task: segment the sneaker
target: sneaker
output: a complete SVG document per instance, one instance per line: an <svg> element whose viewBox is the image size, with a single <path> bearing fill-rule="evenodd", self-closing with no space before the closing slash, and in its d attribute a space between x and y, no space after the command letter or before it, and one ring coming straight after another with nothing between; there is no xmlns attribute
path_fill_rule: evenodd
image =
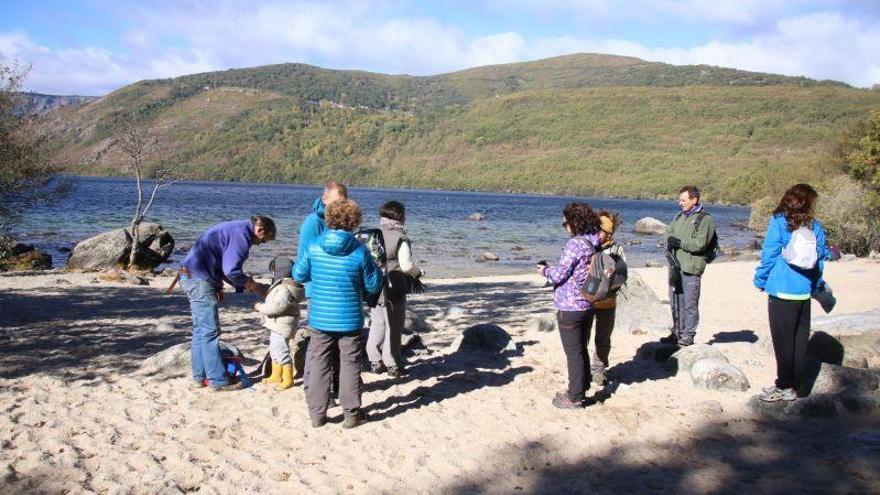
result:
<svg viewBox="0 0 880 495"><path fill-rule="evenodd" d="M388 370L387 369L383 363L380 362L370 363L370 371L375 374L379 374L383 373Z"/></svg>
<svg viewBox="0 0 880 495"><path fill-rule="evenodd" d="M326 416L319 419L312 419L311 424L313 428L319 428L323 426L327 423L327 420Z"/></svg>
<svg viewBox="0 0 880 495"><path fill-rule="evenodd" d="M675 333L671 333L668 336L660 338L659 341L660 343L669 344L674 344L679 340Z"/></svg>
<svg viewBox="0 0 880 495"><path fill-rule="evenodd" d="M568 393L558 393L552 400L552 405L558 408L563 409L580 409L584 407L583 400L575 400L570 397Z"/></svg>
<svg viewBox="0 0 880 495"><path fill-rule="evenodd" d="M367 421L366 414L359 410L351 412L345 411L344 416L345 418L342 427L348 429L354 428L361 425Z"/></svg>
<svg viewBox="0 0 880 495"><path fill-rule="evenodd" d="M223 392L241 390L243 386L238 382L234 383L230 383L225 385L219 386L212 386L210 387L213 392Z"/></svg>
<svg viewBox="0 0 880 495"><path fill-rule="evenodd" d="M788 401L793 401L797 399L796 391L792 388L782 389L778 389L777 387L773 387L773 389L765 392L759 396L759 399L765 402Z"/></svg>
<svg viewBox="0 0 880 495"><path fill-rule="evenodd" d="M395 378L402 377L403 373L402 369L396 366L392 366L387 369L387 373L390 377Z"/></svg>
<svg viewBox="0 0 880 495"><path fill-rule="evenodd" d="M677 340L676 344L681 347L686 347L694 344L694 338L692 337L682 337Z"/></svg>

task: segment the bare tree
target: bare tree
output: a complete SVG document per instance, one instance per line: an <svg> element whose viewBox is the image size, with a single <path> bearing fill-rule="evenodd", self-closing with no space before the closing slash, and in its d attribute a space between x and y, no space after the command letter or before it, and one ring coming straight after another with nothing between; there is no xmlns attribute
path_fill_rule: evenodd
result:
<svg viewBox="0 0 880 495"><path fill-rule="evenodd" d="M142 118L135 114L130 114L123 117L116 143L128 159L127 169L134 174L136 181L136 203L129 229L132 237L132 246L128 263L128 269L138 268L138 264L142 259L143 246L141 246L139 228L153 204L159 190L182 179L175 167L155 170L146 177L145 163L157 150L158 145L157 140L150 135L150 131ZM144 187L144 178L152 180L152 188L145 202Z"/></svg>

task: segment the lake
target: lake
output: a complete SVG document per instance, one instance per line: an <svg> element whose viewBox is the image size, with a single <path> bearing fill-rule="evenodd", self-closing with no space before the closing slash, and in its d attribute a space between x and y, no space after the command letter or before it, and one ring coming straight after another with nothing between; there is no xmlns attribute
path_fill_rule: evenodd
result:
<svg viewBox="0 0 880 495"><path fill-rule="evenodd" d="M622 243L633 242L625 248L631 266L643 266L647 260L663 260L660 236L641 236L633 233L633 224L641 218L649 215L668 223L678 210L677 202L584 197L352 187L349 195L360 204L364 214L364 226L378 226L378 208L387 200L398 200L406 205L408 230L413 243L414 256L432 278L525 273L531 273L536 261L546 259L555 262L568 236L560 224L564 204L573 201L585 201L594 207L621 213L624 221L617 236ZM262 214L271 216L278 225L278 240L253 248L245 268L252 273L266 273L269 259L278 255L292 256L296 251L299 225L309 213L313 200L321 195L322 186L202 182L183 182L161 189L146 221L160 223L175 237L177 249L172 259L172 265L184 257L188 248L206 228L219 222ZM81 240L129 223L135 200L134 179L117 178L69 177L73 189L51 202L21 209L12 221L11 230L17 241L31 243L50 253L56 266L63 265L67 255L65 251ZM749 208L706 205L716 220L721 246L746 247L755 236L735 226L748 220ZM501 260L494 262L477 261L486 250L495 253ZM475 212L485 215L485 221L471 221L466 218Z"/></svg>

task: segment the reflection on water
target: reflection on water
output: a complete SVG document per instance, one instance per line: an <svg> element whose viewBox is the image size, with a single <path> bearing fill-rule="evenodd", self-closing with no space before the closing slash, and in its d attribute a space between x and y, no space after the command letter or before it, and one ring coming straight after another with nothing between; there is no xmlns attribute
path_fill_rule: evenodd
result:
<svg viewBox="0 0 880 495"><path fill-rule="evenodd" d="M531 272L535 262L542 259L555 260L568 237L560 225L562 207L569 201L587 201L591 206L622 213L624 222L618 235L620 242L636 242L625 249L634 267L649 259L662 260L659 236L638 236L632 232L633 223L640 218L651 215L667 223L678 210L675 202L580 197L366 188L351 188L350 194L363 208L365 225L378 225L378 209L383 202L394 199L406 204L407 227L414 244L415 257L433 277L469 276ZM267 272L268 260L277 255L292 256L295 252L299 226L322 189L316 186L189 182L175 184L160 192L147 220L162 224L175 238L178 248L172 261L182 260L186 250L207 227L222 221L244 218L257 213L271 216L277 221L279 233L276 241L253 248L245 269L255 273ZM72 191L55 202L35 206L20 212L13 229L14 235L22 241L35 244L51 253L57 266L64 263L66 255L62 249L71 247L78 241L107 230L129 224L134 202L134 180L74 177ZM711 206L710 210L716 220L722 245L744 248L753 237L734 227L731 223L748 221L748 208ZM477 262L485 250L498 254L498 262ZM485 215L486 221L470 221L466 218L476 211Z"/></svg>

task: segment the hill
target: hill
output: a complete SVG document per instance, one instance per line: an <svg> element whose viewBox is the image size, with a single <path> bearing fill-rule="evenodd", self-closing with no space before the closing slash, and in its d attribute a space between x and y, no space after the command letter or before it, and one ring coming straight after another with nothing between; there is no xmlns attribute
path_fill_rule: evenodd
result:
<svg viewBox="0 0 880 495"><path fill-rule="evenodd" d="M111 144L121 116L135 111L148 121L161 147L149 163L179 162L194 179L313 183L332 177L354 184L653 197L669 196L684 182L699 182L712 200L744 204L763 196L777 181L814 180L835 172L826 157L842 132L880 104L880 94L838 83L704 66L676 66L608 55L580 54L530 62L481 67L443 75L421 77L323 69L298 63L216 72L136 83L83 106L62 108L48 114L43 125L53 144L53 158L74 173L117 174L123 158Z"/></svg>
<svg viewBox="0 0 880 495"><path fill-rule="evenodd" d="M29 92L21 92L16 94L19 102L15 109L16 114L23 115L44 115L53 109L63 106L72 105L80 105L97 99L97 97L72 95L68 96L60 95L51 95Z"/></svg>

